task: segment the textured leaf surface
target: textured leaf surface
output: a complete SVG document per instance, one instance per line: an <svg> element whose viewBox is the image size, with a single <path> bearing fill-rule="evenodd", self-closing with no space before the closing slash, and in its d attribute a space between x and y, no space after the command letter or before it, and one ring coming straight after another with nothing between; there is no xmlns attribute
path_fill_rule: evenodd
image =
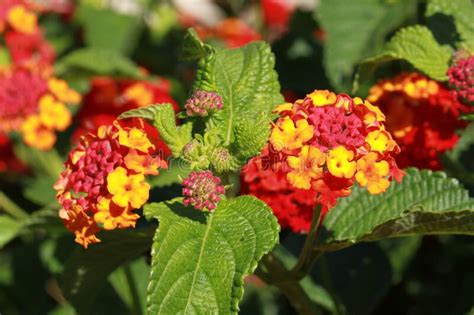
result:
<svg viewBox="0 0 474 315"><path fill-rule="evenodd" d="M90 313L89 307L93 304L94 299L104 285L109 274L122 264L137 257L147 251L151 245L152 234L154 229L150 228L139 230L127 230L109 231L101 236L102 242L92 246L86 250L78 246L65 263L64 269L60 283L63 292L69 301L76 309L78 313L83 314Z"/></svg>
<svg viewBox="0 0 474 315"><path fill-rule="evenodd" d="M368 58L361 63L358 74L358 79L356 76L355 88L357 88L357 80L363 81L367 80L373 73L377 66L385 62L396 60L404 60L408 62L416 68L436 80L443 81L447 79L446 73L448 69L452 51L449 47L440 45L435 39L428 28L420 25L407 27L399 31L395 35L385 46L381 53L374 57Z"/></svg>
<svg viewBox="0 0 474 315"><path fill-rule="evenodd" d="M22 223L6 215L0 215L0 248L1 248L10 241L14 238L15 238L21 229L22 225Z"/></svg>
<svg viewBox="0 0 474 315"><path fill-rule="evenodd" d="M324 50L324 62L327 76L335 89L348 92L351 86L354 67L363 58L375 53L381 48L384 38L388 33L401 25L407 18L415 12L416 1L409 0L395 1L361 0L357 1L349 0L322 0L320 6L316 11L317 16L326 34Z"/></svg>
<svg viewBox="0 0 474 315"><path fill-rule="evenodd" d="M474 17L474 3L470 0L430 0L428 3L425 15L429 18L435 18L440 24L442 21L449 22L453 22L457 32L459 34L462 41L473 43L474 41L474 25L473 21ZM438 31L442 28L447 28L446 23L437 27Z"/></svg>
<svg viewBox="0 0 474 315"><path fill-rule="evenodd" d="M201 212L185 207L179 200L147 205L144 209L146 217L156 217L160 223L152 248L152 268L148 292L148 314L229 314L238 312L238 304L243 294L243 278L254 271L260 258L272 249L278 240L279 225L270 208L256 198L248 196L242 196L235 199L221 201L216 209L212 214Z"/></svg>
<svg viewBox="0 0 474 315"><path fill-rule="evenodd" d="M442 172L420 171L413 169L409 169L401 184L393 183L387 192L381 195L371 195L363 189L355 188L351 196L345 198L341 198L337 205L329 212L324 221L322 233L318 245L321 249L335 249L348 246L356 242L376 240L391 237L404 236L416 234L467 234L474 235L474 201L469 198L467 191L460 186L457 180L448 178Z"/></svg>
<svg viewBox="0 0 474 315"><path fill-rule="evenodd" d="M200 60L194 90L203 90L217 92L223 99L223 108L210 117L209 125L219 127L226 146L233 142L237 122L244 120L255 121L260 113L269 114L275 106L283 102L283 98L280 92L280 87L277 74L274 69L275 60L269 45L263 42L253 42L241 48L235 49L221 49Z"/></svg>
<svg viewBox="0 0 474 315"><path fill-rule="evenodd" d="M57 72L62 75L64 74L72 76L86 75L108 75L115 76L140 77L139 69L136 64L116 51L97 48L83 48L72 52L64 57L57 63L56 68Z"/></svg>

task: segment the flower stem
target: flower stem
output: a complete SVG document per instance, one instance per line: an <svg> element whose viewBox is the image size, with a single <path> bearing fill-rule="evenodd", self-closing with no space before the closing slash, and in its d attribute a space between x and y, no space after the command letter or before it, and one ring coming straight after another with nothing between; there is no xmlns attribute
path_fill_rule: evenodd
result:
<svg viewBox="0 0 474 315"><path fill-rule="evenodd" d="M16 204L2 191L0 191L0 209L11 215L13 217L22 220L27 218L28 217L28 213L21 208Z"/></svg>
<svg viewBox="0 0 474 315"><path fill-rule="evenodd" d="M320 252L313 254L313 245L317 235L318 229L320 223L322 207L320 204L316 204L313 213L311 225L310 229L305 241L304 245L297 262L291 272L294 277L299 280L303 278L311 268L314 262L322 253Z"/></svg>

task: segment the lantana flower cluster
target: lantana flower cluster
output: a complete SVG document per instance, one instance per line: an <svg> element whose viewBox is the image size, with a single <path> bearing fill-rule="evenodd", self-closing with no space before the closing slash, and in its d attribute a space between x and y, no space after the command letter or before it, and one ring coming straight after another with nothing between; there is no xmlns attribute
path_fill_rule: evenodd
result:
<svg viewBox="0 0 474 315"><path fill-rule="evenodd" d="M44 73L50 73L52 70L52 64L55 58L54 52L52 48L43 36L43 32L38 23L38 16L34 10L30 2L19 0L2 0L0 3L0 34L3 39L9 55L14 65L24 68L31 69Z"/></svg>
<svg viewBox="0 0 474 315"><path fill-rule="evenodd" d="M402 175L392 155L399 153L400 149L384 125L385 117L378 107L357 97L353 99L345 94L336 94L326 90L316 90L304 99L278 106L275 110L280 116L272 129L267 156L270 165L284 172L289 183L295 188L314 191L318 194L316 201L322 205L324 212L335 205L337 198L350 194L352 185L356 182L360 185L366 187L371 194L380 194L388 188L392 178L400 180Z"/></svg>
<svg viewBox="0 0 474 315"><path fill-rule="evenodd" d="M134 127L123 127L116 121L111 125L106 125L99 127L96 133L90 133L82 138L77 148L70 152L69 157L65 164L65 168L55 186L57 197L62 207L59 214L68 230L74 233L76 242L87 248L90 244L100 242L96 234L102 229L107 230L120 229L134 227L140 216L132 211L138 209L148 200L150 186L145 180L145 175L158 175L158 169L167 167L166 162L159 157L150 154L155 148L143 129Z"/></svg>
<svg viewBox="0 0 474 315"><path fill-rule="evenodd" d="M19 68L14 68L0 72L0 132L7 133L15 131L21 133L25 143L32 147L42 150L47 150L51 148L56 141L56 131L64 131L71 123L72 119L72 115L66 104L76 104L80 102L81 98L80 94L70 88L65 81L52 76L45 77L35 71Z"/></svg>
<svg viewBox="0 0 474 315"><path fill-rule="evenodd" d="M18 0L6 0L0 2L0 40L5 42L4 52L10 57L12 63L4 65L0 70L0 133L6 135L12 132L17 132L21 134L25 143L32 147L42 150L50 150L56 141L56 131L63 131L71 124L72 116L67 104L78 104L81 99L80 94L70 88L66 82L54 76L53 71L54 52L43 36L33 2Z"/></svg>
<svg viewBox="0 0 474 315"><path fill-rule="evenodd" d="M472 110L469 106L463 104L443 85L418 73L402 73L394 78L382 80L370 89L368 99L371 102L379 106L387 116L387 130L390 131L401 148L403 153L397 157L397 163L402 167L414 166L414 167L438 170L442 168L439 155L455 146L459 138L456 132L457 129L465 127L466 124L458 119L459 115L464 112L468 112Z"/></svg>

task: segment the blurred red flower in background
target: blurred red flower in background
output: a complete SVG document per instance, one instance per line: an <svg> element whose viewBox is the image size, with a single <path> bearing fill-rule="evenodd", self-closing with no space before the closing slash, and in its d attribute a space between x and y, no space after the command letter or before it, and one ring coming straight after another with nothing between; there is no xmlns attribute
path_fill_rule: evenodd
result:
<svg viewBox="0 0 474 315"><path fill-rule="evenodd" d="M473 110L458 101L454 95L441 84L418 73L403 73L392 79L382 80L370 90L369 95L367 99L380 107L387 117L387 128L401 147L402 153L396 157L398 165L403 168L411 166L438 170L443 168L438 155L456 146L459 136L455 133L457 129L465 127L466 123L458 120L459 114Z"/></svg>
<svg viewBox="0 0 474 315"><path fill-rule="evenodd" d="M292 14L296 7L296 3L294 1L282 0L262 0L261 3L262 10L264 21L267 26L281 28L287 28Z"/></svg>
<svg viewBox="0 0 474 315"><path fill-rule="evenodd" d="M161 78L156 82L150 81L128 80L119 80L107 77L96 77L91 82L91 87L89 92L84 96L82 106L76 117L77 127L73 135L73 140L75 143L79 142L81 136L90 132L94 132L99 126L111 124L120 114L128 110L144 107L157 103L171 103L177 113L180 108L170 94L171 90L171 85L169 81ZM146 122L144 128L156 147L156 151L162 151L165 157L171 152L159 137L157 130ZM130 127L137 126L138 122L134 120L128 120L122 125Z"/></svg>
<svg viewBox="0 0 474 315"><path fill-rule="evenodd" d="M12 143L6 134L0 132L0 173L9 172L15 173L22 172L26 170L26 166L15 156Z"/></svg>

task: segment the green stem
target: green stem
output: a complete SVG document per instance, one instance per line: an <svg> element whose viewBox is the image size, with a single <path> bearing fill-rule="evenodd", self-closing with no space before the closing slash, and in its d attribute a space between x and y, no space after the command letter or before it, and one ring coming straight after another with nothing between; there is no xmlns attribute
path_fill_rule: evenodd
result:
<svg viewBox="0 0 474 315"><path fill-rule="evenodd" d="M124 272L127 282L132 299L132 306L133 314L139 315L143 314L141 307L141 303L140 298L138 294L136 283L131 269L129 264L125 264L123 267Z"/></svg>
<svg viewBox="0 0 474 315"><path fill-rule="evenodd" d="M315 255L313 255L313 245L317 235L318 229L320 222L322 207L320 204L316 204L313 213L311 225L310 229L305 241L304 245L297 262L291 272L295 278L299 280L305 277L307 273L311 268L314 262L322 253L319 252Z"/></svg>
<svg viewBox="0 0 474 315"><path fill-rule="evenodd" d="M317 315L322 314L315 304L308 296L297 280L293 278L291 274L284 266L277 257L270 253L262 258L261 265L257 271L257 275L262 278L265 282L275 286L286 296L293 307L299 314L306 315Z"/></svg>
<svg viewBox="0 0 474 315"><path fill-rule="evenodd" d="M0 209L1 209L15 218L20 219L20 220L25 219L29 216L28 213L21 208L17 205L2 191L0 191Z"/></svg>

